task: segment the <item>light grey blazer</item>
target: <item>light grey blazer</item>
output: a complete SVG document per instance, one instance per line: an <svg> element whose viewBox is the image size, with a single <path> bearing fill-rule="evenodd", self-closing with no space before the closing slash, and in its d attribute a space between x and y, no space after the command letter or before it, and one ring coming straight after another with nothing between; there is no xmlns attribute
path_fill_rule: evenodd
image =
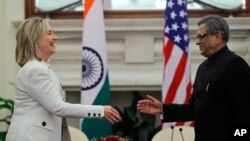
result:
<svg viewBox="0 0 250 141"><path fill-rule="evenodd" d="M14 107L14 111L9 129L6 137L6 141L55 141L70 140L69 134L65 120L66 121L64 117L69 117L80 118L84 117L97 118L102 118L104 115L104 110L103 106L96 106L66 103L63 99L64 95L59 81L57 77L53 72L48 64L42 61L35 60L31 60L24 65L20 70L17 75L16 86L16 95L14 99L15 106Z"/></svg>

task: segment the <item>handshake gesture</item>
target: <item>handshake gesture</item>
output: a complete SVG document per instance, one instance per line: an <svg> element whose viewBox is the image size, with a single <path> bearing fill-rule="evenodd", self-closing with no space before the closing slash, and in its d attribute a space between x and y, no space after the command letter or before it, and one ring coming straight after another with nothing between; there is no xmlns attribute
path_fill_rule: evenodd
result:
<svg viewBox="0 0 250 141"><path fill-rule="evenodd" d="M113 124L116 123L120 122L122 119L120 116L118 111L114 108L110 106L104 106L104 118L106 119Z"/></svg>

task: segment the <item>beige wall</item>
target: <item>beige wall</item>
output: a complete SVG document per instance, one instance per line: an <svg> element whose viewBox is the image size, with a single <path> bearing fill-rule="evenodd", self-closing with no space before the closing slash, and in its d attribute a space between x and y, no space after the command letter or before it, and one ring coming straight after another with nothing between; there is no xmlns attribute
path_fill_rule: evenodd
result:
<svg viewBox="0 0 250 141"><path fill-rule="evenodd" d="M15 81L16 73L18 68L15 62L15 56L14 58L15 48L15 29L13 25L14 20L15 21L19 21L24 19L24 0L0 0L0 20L1 18L0 27L0 79L0 97L9 98L9 99L13 99L15 92L15 91L14 87L8 84L8 82L13 82ZM1 123L0 124L0 131L5 131L6 127L6 125ZM1 112L0 118L4 118L7 113L7 111L1 111Z"/></svg>
<svg viewBox="0 0 250 141"><path fill-rule="evenodd" d="M2 80L5 80L5 75L2 74L5 74L5 69L3 69L5 65L4 61L5 59L5 47L4 49L5 45L5 41L4 43L3 40L5 29L3 25L4 22L2 21L6 21L3 19L6 19L5 12L6 11L5 8L5 0L1 1L0 2L0 20L1 18L0 27L0 38L1 36L0 41L0 80L1 78L0 85L0 96L2 96L5 92L4 83L6 83Z"/></svg>
<svg viewBox="0 0 250 141"><path fill-rule="evenodd" d="M0 58L1 56L0 63L0 68L1 66L0 73L0 79L1 77L0 86L0 96L2 97L9 98L13 98L14 94L14 90L13 86L9 85L8 82L13 82L15 81L16 71L18 67L17 66L15 62L15 56L14 58L15 48L15 29L13 25L14 20L15 21L19 21L24 19L24 0L2 0L0 1L0 5L1 13L0 11L1 20L0 25L1 29L0 36Z"/></svg>

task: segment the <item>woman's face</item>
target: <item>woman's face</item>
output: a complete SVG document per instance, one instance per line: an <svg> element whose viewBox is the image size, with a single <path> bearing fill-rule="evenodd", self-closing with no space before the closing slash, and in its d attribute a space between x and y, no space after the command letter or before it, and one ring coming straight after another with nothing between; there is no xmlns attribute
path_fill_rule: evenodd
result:
<svg viewBox="0 0 250 141"><path fill-rule="evenodd" d="M56 51L56 47L55 47L57 39L58 39L56 35L54 33L51 26L48 23L47 30L45 32L41 33L40 38L38 40L38 44L39 54L41 58L43 61L47 61L51 55L55 53Z"/></svg>

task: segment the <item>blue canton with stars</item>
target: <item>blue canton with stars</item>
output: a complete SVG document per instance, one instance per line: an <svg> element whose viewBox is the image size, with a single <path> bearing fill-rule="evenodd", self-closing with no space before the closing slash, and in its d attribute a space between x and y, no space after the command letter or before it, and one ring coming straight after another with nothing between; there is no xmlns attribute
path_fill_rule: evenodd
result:
<svg viewBox="0 0 250 141"><path fill-rule="evenodd" d="M165 24L164 28L165 36L167 36L174 44L178 46L186 53L188 53L189 37L188 19L187 14L187 1L185 0L167 0L166 8L165 13Z"/></svg>

